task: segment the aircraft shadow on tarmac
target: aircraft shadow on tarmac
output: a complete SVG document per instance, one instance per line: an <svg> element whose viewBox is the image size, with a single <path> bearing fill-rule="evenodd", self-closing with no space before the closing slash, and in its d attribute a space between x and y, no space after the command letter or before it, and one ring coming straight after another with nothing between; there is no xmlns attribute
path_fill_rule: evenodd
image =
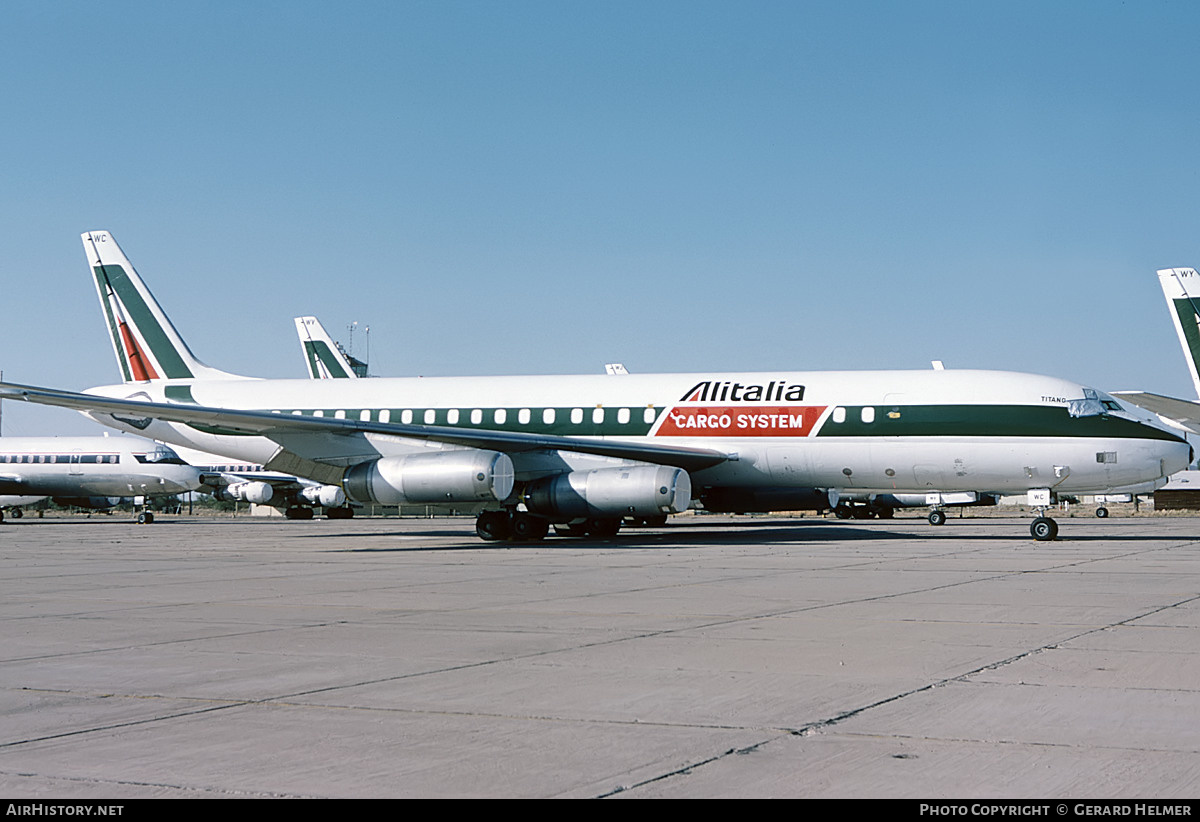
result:
<svg viewBox="0 0 1200 822"><path fill-rule="evenodd" d="M337 533L305 534L301 538L322 538L335 537L369 543L380 538L433 539L462 539L462 544L421 545L417 544L383 546L372 544L331 548L331 552L394 552L467 550L471 551L537 547L552 549L683 549L699 547L823 542L952 541L980 544L998 542L1036 543L1029 535L1024 521L992 522L1003 531L985 533L978 529L987 521L934 527L913 519L909 529L897 530L892 523L888 527L853 525L814 519L806 521L687 522L656 529L624 529L614 537L595 539L550 536L541 541L510 541L479 544L469 526L461 529L432 528L367 534L350 530ZM1048 546L1087 542L1158 542L1190 538L1183 535L1150 535L1109 528L1100 533L1085 533L1080 529L1062 534Z"/></svg>

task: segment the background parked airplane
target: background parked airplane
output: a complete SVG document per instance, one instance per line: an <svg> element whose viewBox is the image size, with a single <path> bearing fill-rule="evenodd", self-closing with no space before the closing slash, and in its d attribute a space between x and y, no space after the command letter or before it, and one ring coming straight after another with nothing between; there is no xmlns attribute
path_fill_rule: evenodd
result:
<svg viewBox="0 0 1200 822"><path fill-rule="evenodd" d="M7 507L26 504L50 497L63 504L102 508L114 505L123 498L134 498L135 504L142 505L145 497L174 495L201 488L200 470L183 462L175 451L166 445L137 438L100 436L96 437L0 437L0 494L9 497L10 501L0 500L0 505ZM138 515L138 523L153 523L153 513L142 509ZM23 498L25 502L11 501L11 497Z"/></svg>
<svg viewBox="0 0 1200 822"><path fill-rule="evenodd" d="M175 449L181 459L200 470L201 492L212 494L218 500L243 501L258 505L268 505L282 511L288 519L312 519L315 507L322 507L326 516L331 519L346 519L354 516L341 487L317 483L292 475L269 470L264 465L233 459L180 446Z"/></svg>

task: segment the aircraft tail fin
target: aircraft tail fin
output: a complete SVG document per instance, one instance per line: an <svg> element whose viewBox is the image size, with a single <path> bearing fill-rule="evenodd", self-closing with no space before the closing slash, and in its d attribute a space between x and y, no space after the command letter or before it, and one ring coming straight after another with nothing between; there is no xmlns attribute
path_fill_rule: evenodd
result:
<svg viewBox="0 0 1200 822"><path fill-rule="evenodd" d="M238 379L242 377L209 367L195 357L109 232L105 231L88 231L81 236L122 377L126 383L181 379Z"/></svg>
<svg viewBox="0 0 1200 822"><path fill-rule="evenodd" d="M1200 398L1200 276L1194 268L1168 268L1157 272L1190 373L1198 398Z"/></svg>
<svg viewBox="0 0 1200 822"><path fill-rule="evenodd" d="M316 317L309 316L294 318L305 361L311 377L315 379L326 379L355 378L359 376L349 358L329 335Z"/></svg>

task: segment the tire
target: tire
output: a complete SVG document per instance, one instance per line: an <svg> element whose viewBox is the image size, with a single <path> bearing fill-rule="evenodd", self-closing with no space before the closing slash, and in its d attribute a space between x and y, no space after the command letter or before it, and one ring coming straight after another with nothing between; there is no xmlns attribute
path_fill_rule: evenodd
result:
<svg viewBox="0 0 1200 822"><path fill-rule="evenodd" d="M1057 523L1053 519L1046 517L1037 517L1031 524L1030 528L1031 534L1036 541L1051 541L1056 538L1058 531Z"/></svg>
<svg viewBox="0 0 1200 822"><path fill-rule="evenodd" d="M486 541L498 541L508 539L512 532L510 520L507 511L484 511L478 515L476 525L477 536Z"/></svg>
<svg viewBox="0 0 1200 822"><path fill-rule="evenodd" d="M588 535L599 538L610 538L615 536L620 529L622 523L622 519L612 518L594 518L588 520L586 524Z"/></svg>
<svg viewBox="0 0 1200 822"><path fill-rule="evenodd" d="M512 539L523 541L539 541L545 538L549 530L549 523L546 519L523 512L518 512L513 515L511 523L511 535Z"/></svg>
<svg viewBox="0 0 1200 822"><path fill-rule="evenodd" d="M940 526L945 524L947 517L944 511L934 510L928 514L928 520L931 525Z"/></svg>
<svg viewBox="0 0 1200 822"><path fill-rule="evenodd" d="M313 517L313 511L311 508L297 507L292 507L285 510L285 517L290 520L311 520Z"/></svg>
<svg viewBox="0 0 1200 822"><path fill-rule="evenodd" d="M1109 516L1109 512L1107 508L1103 506L1097 508L1095 513L1096 517L1101 518L1106 518Z"/></svg>

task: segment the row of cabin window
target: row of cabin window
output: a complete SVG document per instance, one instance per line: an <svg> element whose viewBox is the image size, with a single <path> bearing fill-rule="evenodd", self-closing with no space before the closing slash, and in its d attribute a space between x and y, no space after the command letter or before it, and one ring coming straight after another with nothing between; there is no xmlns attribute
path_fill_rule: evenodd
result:
<svg viewBox="0 0 1200 822"><path fill-rule="evenodd" d="M92 454L75 455L61 454L6 454L0 456L0 463L11 464L71 464L73 456L75 464L115 464L119 462L119 455L115 454L100 455Z"/></svg>
<svg viewBox="0 0 1200 822"><path fill-rule="evenodd" d="M458 409L445 410L446 424L453 425L459 424L463 413ZM492 416L494 424L501 425L507 423L508 409L494 409ZM592 408L591 420L594 425L604 423L606 408ZM547 408L542 410L541 417L544 424L554 424L556 417L556 408ZM617 421L620 425L629 423L631 418L631 409L620 407L617 411ZM421 421L425 424L436 424L438 410L434 409L425 409ZM586 412L581 408L574 408L570 413L571 424L582 424ZM531 409L520 409L517 413L517 423L524 425L531 421L532 413ZM476 425L482 424L484 413L482 409L474 409L469 412L470 423ZM406 409L401 412L399 421L403 424L411 424L414 420L414 410ZM648 424L654 423L657 416L653 407L647 407L643 412L643 421ZM391 409L384 409L378 413L378 421L384 423L391 422ZM364 409L359 414L360 421L371 421L372 410ZM346 419L345 410L336 410L333 416L337 419ZM325 411L318 410L312 414L317 417L325 417ZM292 415L302 415L303 411L292 411Z"/></svg>

